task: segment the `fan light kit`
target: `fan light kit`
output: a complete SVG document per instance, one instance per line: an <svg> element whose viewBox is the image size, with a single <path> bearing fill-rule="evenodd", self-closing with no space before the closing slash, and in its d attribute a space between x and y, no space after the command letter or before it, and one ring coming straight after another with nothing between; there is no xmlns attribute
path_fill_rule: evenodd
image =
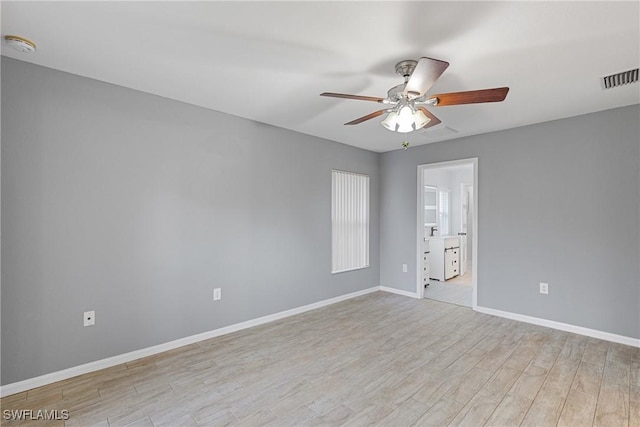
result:
<svg viewBox="0 0 640 427"><path fill-rule="evenodd" d="M36 48L36 44L32 41L28 39L19 36L11 35L6 35L5 38L6 44L16 50L25 53L31 53L35 52Z"/></svg>
<svg viewBox="0 0 640 427"><path fill-rule="evenodd" d="M397 132L406 133L420 129L434 126L442 122L425 107L470 104L474 103L501 102L506 98L509 88L507 87L442 94L428 96L426 93L450 64L447 62L422 56L419 61L411 60L406 60L398 62L395 67L396 73L404 77L404 83L390 89L385 98L325 92L321 96L377 102L381 104L389 105L389 108L382 109L344 124L355 125L387 113L386 117L381 123L386 129Z"/></svg>
<svg viewBox="0 0 640 427"><path fill-rule="evenodd" d="M380 123L389 130L404 133L408 133L426 126L431 120L431 119L424 114L421 110L416 110L409 105L404 105L396 111L396 109L391 110L385 119Z"/></svg>

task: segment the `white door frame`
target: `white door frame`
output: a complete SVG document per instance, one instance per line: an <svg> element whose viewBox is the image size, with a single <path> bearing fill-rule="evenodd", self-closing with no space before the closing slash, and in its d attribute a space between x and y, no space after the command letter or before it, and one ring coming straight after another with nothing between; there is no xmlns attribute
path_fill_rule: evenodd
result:
<svg viewBox="0 0 640 427"><path fill-rule="evenodd" d="M463 159L434 163L417 165L417 215L416 234L417 238L416 245L416 293L419 298L424 298L424 288L422 280L422 263L424 232L424 214L423 210L424 202L424 171L430 169L439 169L454 166L467 165L471 165L473 169L473 180L471 184L473 187L473 196L474 208L472 211L472 254L471 258L472 268L472 309L477 310L477 295L478 277L477 273L478 259L478 165L478 157Z"/></svg>

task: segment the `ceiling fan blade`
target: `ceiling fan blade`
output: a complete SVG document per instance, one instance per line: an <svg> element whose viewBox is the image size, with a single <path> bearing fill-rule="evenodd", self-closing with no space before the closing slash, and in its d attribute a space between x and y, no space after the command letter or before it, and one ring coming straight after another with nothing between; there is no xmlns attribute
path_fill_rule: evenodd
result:
<svg viewBox="0 0 640 427"><path fill-rule="evenodd" d="M437 102L436 106L442 106L468 104L477 103L496 102L500 102L504 100L509 90L508 86L507 87L498 88L451 93L440 94L429 96L429 99L437 98Z"/></svg>
<svg viewBox="0 0 640 427"><path fill-rule="evenodd" d="M352 125L359 124L363 122L379 116L387 112L387 110L380 110L375 112L374 112L367 115L359 118L347 123L344 124L346 125Z"/></svg>
<svg viewBox="0 0 640 427"><path fill-rule="evenodd" d="M422 57L418 62L408 81L404 90L404 94L413 99L424 95L428 90L442 74L450 64L447 62L426 57Z"/></svg>
<svg viewBox="0 0 640 427"><path fill-rule="evenodd" d="M335 93L325 92L320 94L320 96L332 97L339 98L359 100L368 101L379 102L383 102L384 98L365 96L347 94Z"/></svg>
<svg viewBox="0 0 640 427"><path fill-rule="evenodd" d="M421 129L426 129L441 123L441 120L439 119L424 107L418 107L418 109L424 113L430 120L430 122Z"/></svg>

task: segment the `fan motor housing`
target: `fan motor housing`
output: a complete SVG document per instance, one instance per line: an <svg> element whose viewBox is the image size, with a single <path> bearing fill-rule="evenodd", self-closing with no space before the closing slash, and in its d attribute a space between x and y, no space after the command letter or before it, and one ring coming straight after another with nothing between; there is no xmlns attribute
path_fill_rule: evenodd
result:
<svg viewBox="0 0 640 427"><path fill-rule="evenodd" d="M413 72L417 64L417 60L404 60L397 63L395 67L395 70L398 75L408 78Z"/></svg>

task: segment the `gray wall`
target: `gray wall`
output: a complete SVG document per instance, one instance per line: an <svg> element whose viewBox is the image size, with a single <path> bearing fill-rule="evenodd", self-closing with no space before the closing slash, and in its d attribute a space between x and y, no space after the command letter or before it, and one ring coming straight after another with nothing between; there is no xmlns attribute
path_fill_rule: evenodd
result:
<svg viewBox="0 0 640 427"><path fill-rule="evenodd" d="M412 292L416 290L416 181L417 165L473 157L479 157L478 210L478 304L485 307L557 321L640 339L640 124L639 105L514 129L412 148L408 151L396 151L383 154L381 161L381 247L380 284ZM549 295L539 295L538 282L549 282ZM409 273L402 273L401 263L410 264Z"/></svg>
<svg viewBox="0 0 640 427"><path fill-rule="evenodd" d="M374 153L123 88L2 57L2 381L3 385L371 287L379 284L379 155ZM371 175L371 269L330 275L330 171L332 167ZM82 328L82 312L96 309L96 326ZM212 289L222 287L222 301L212 302Z"/></svg>
<svg viewBox="0 0 640 427"><path fill-rule="evenodd" d="M2 385L337 296L379 284L415 292L416 165L479 156L479 305L640 338L640 135L638 106L391 152L382 155L2 57L2 312L1 317ZM330 275L330 168L371 174L371 269ZM97 326L82 328L82 311L96 309ZM539 281L550 282L550 295L538 295ZM222 287L223 300L213 303L212 288ZM402 273L402 263L410 264L409 273Z"/></svg>

